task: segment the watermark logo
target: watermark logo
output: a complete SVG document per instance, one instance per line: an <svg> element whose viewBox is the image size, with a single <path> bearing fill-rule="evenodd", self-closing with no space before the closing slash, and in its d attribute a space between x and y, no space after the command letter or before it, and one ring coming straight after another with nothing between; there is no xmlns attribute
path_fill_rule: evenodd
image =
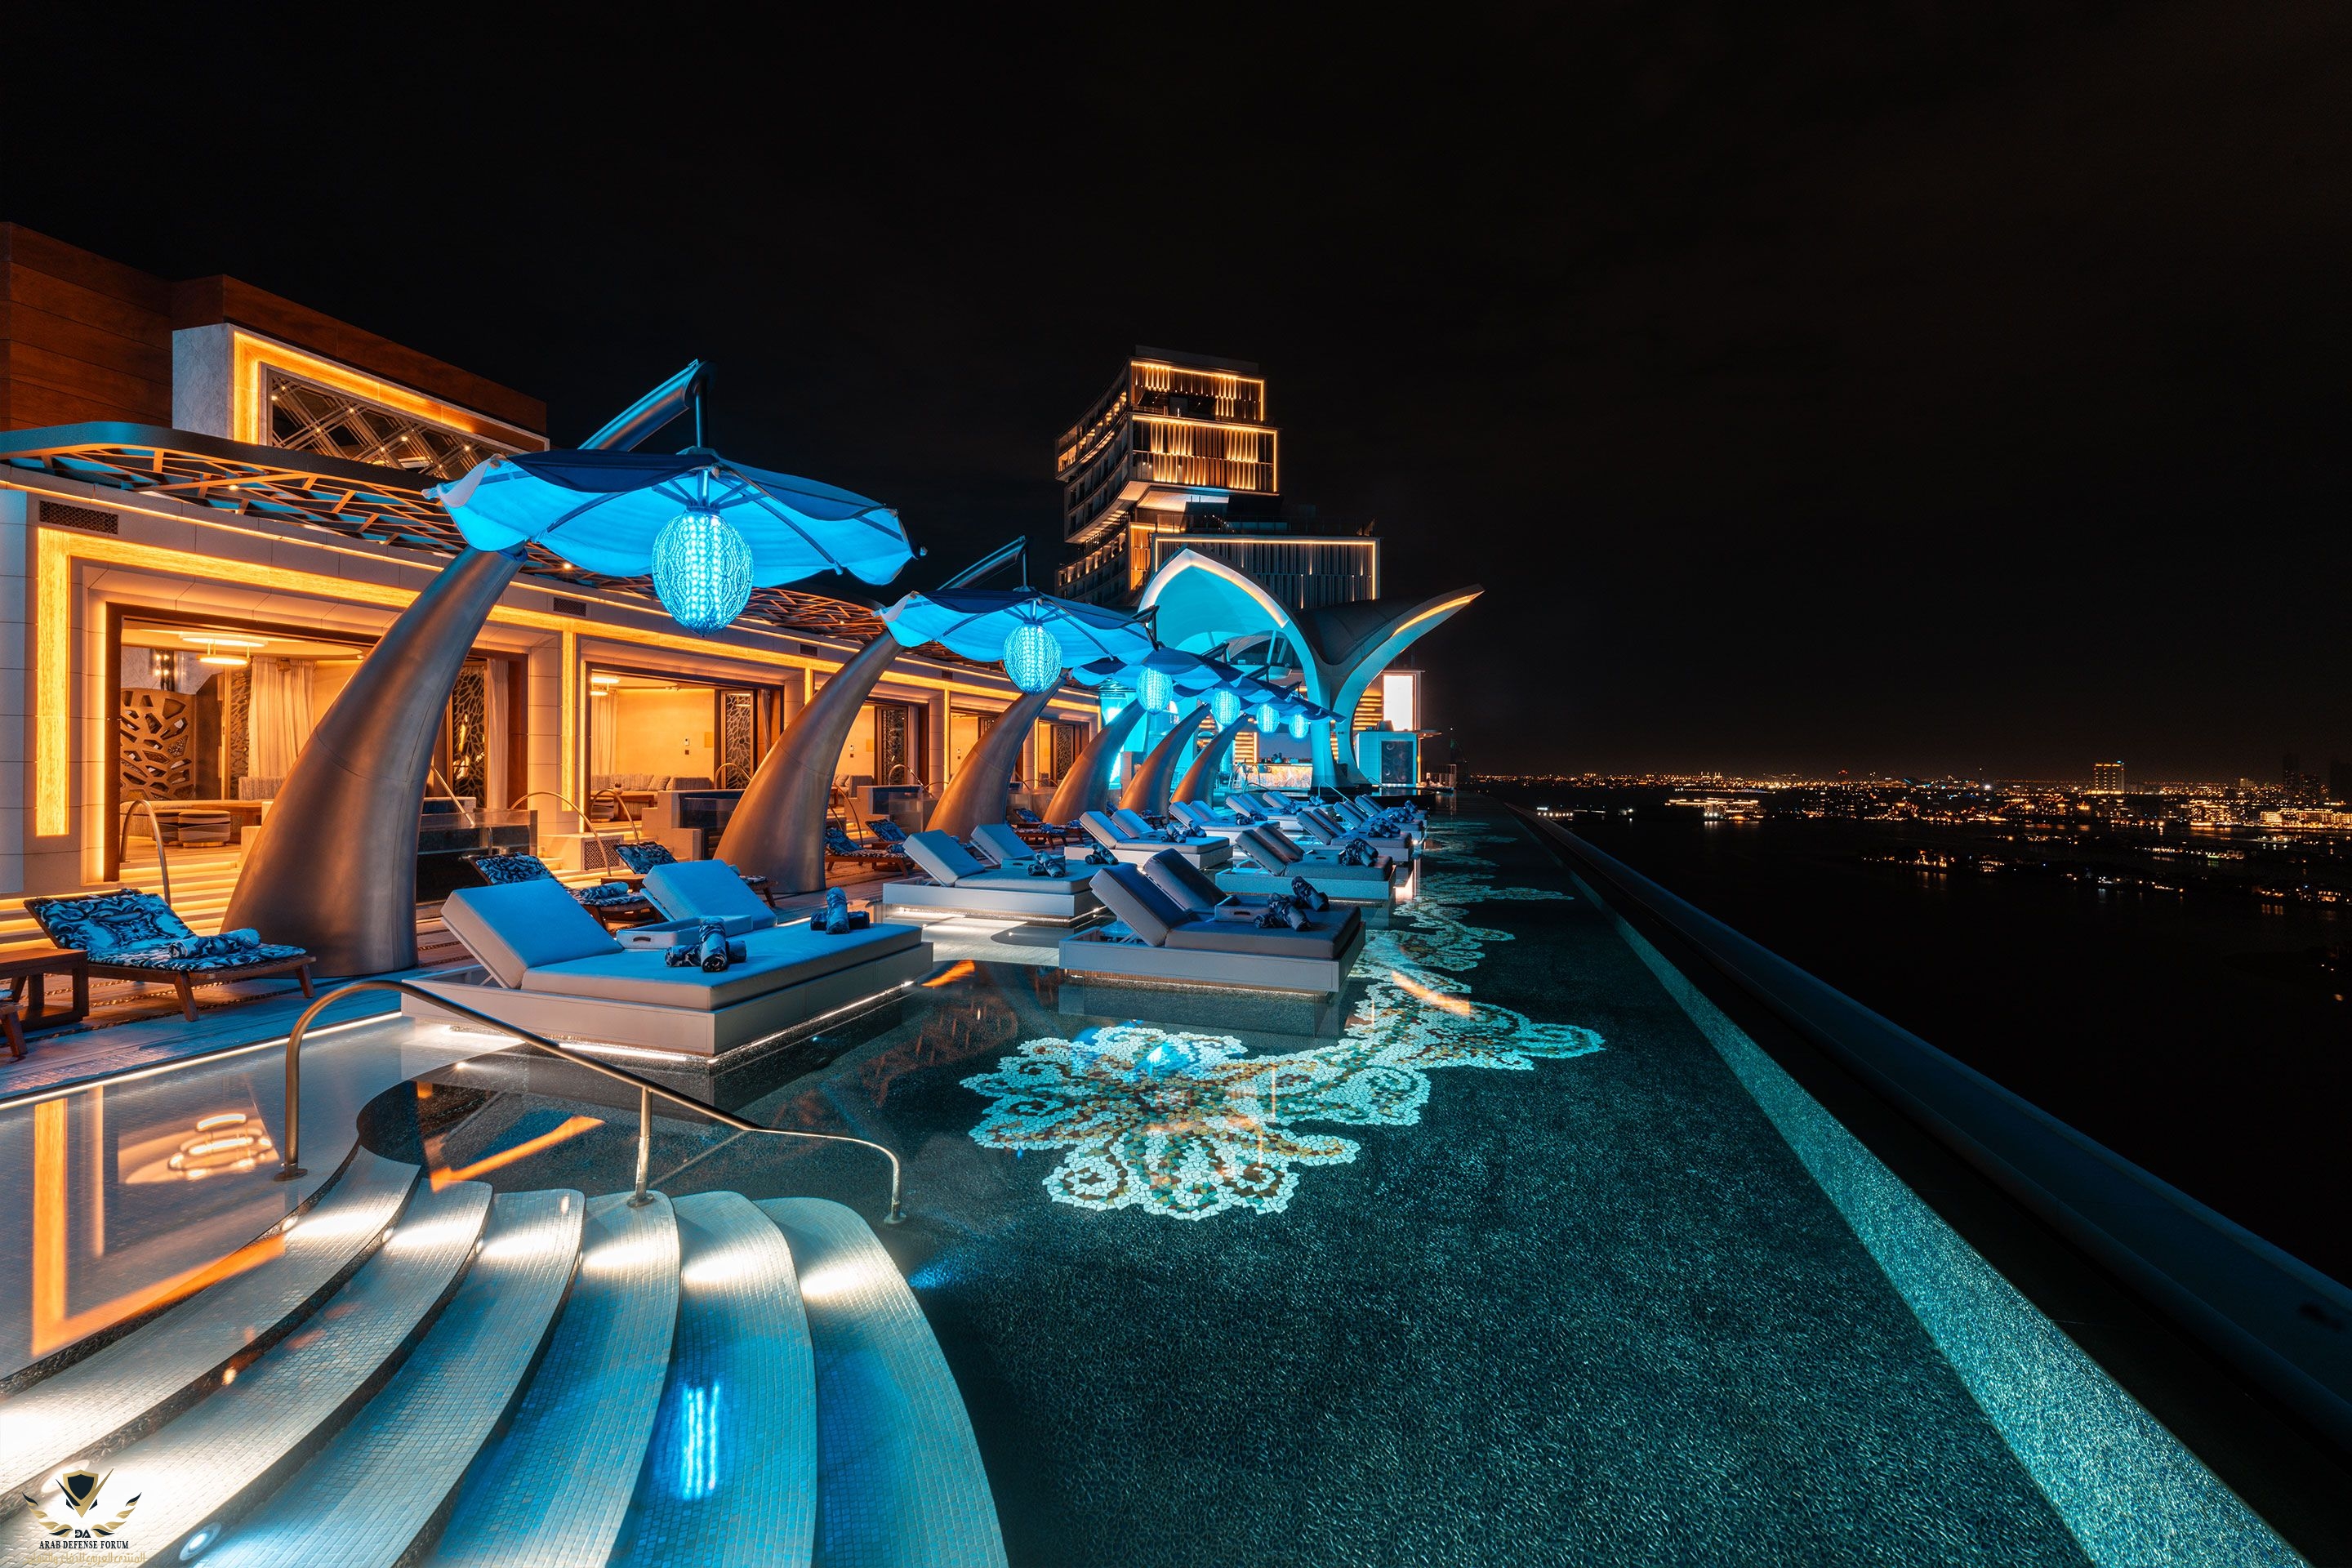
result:
<svg viewBox="0 0 2352 1568"><path fill-rule="evenodd" d="M34 1497L24 1496L46 1538L37 1544L41 1551L131 1551L131 1543L119 1533L140 1502L142 1494L134 1494L104 1518L92 1518L103 1512L100 1500L113 1472L102 1476L85 1468L61 1472L54 1481L70 1518L58 1519L44 1510Z"/></svg>

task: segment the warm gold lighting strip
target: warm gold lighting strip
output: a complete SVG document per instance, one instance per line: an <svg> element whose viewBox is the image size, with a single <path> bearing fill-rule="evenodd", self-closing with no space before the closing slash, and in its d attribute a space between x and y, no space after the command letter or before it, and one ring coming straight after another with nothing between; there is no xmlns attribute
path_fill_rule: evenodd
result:
<svg viewBox="0 0 2352 1568"><path fill-rule="evenodd" d="M72 571L77 561L143 568L204 580L403 610L416 597L411 590L273 565L234 561L112 537L39 527L36 531L37 624L33 688L36 703L35 740L36 837L51 838L69 833ZM579 763L577 725L580 622L578 618L501 605L490 611L490 623L560 633L562 667L562 779L564 795L575 799ZM834 672L845 661L710 641L647 628L597 623L587 634L602 640L775 667ZM1003 700L1007 693L986 686L893 670L893 683Z"/></svg>
<svg viewBox="0 0 2352 1568"><path fill-rule="evenodd" d="M441 426L520 449L545 447L545 438L472 411L356 372L345 365L232 328L232 438L255 446L273 446L264 421L266 368L274 366L351 395L364 398Z"/></svg>

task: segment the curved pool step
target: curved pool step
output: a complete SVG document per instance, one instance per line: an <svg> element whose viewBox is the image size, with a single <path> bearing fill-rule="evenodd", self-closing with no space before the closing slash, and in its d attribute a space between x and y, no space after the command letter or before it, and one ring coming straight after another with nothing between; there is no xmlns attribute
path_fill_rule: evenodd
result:
<svg viewBox="0 0 2352 1568"><path fill-rule="evenodd" d="M582 1259L572 1293L509 1429L490 1445L468 1478L429 1563L432 1568L603 1568L611 1558L654 1426L667 1373L678 1305L679 1241L669 1200L655 1193L645 1206L630 1207L625 1194L599 1197L589 1202Z"/></svg>
<svg viewBox="0 0 2352 1568"><path fill-rule="evenodd" d="M640 1568L740 1563L788 1568L811 1562L815 1513L816 1446L813 1357L791 1252L779 1230L744 1196L719 1191L674 1200L680 1249L678 1310L669 1375L629 1512L611 1561Z"/></svg>
<svg viewBox="0 0 2352 1568"><path fill-rule="evenodd" d="M97 1501L113 1509L136 1497L139 1544L151 1560L171 1563L199 1535L206 1544L295 1468L393 1376L465 1276L490 1209L490 1189L468 1183L416 1194L391 1236L317 1317L173 1421L114 1455ZM0 1561L32 1561L49 1532L30 1508L0 1523ZM54 1492L34 1494L42 1510L59 1510Z"/></svg>
<svg viewBox="0 0 2352 1568"><path fill-rule="evenodd" d="M991 1490L961 1398L920 1307L873 1231L853 1210L825 1199L783 1198L756 1205L785 1237L796 1266L814 1358L818 1468L814 1562L818 1568L1003 1568L1006 1559Z"/></svg>
<svg viewBox="0 0 2352 1568"><path fill-rule="evenodd" d="M23 1509L23 1498L70 1460L94 1460L154 1429L215 1389L230 1368L247 1366L305 1320L365 1263L409 1200L418 1168L359 1149L315 1205L247 1249L259 1260L218 1280L91 1355L65 1367L7 1400L0 1434L0 1515Z"/></svg>
<svg viewBox="0 0 2352 1568"><path fill-rule="evenodd" d="M495 1198L481 1245L464 1282L413 1352L369 1403L268 1500L230 1527L203 1556L207 1568L391 1568L410 1559L414 1546L435 1528L480 1448L515 1401L569 1288L579 1258L585 1202L577 1192L505 1194Z"/></svg>

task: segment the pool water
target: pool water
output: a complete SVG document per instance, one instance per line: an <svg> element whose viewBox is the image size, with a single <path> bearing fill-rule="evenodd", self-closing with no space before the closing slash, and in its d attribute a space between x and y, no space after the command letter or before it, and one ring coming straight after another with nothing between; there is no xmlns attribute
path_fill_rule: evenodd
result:
<svg viewBox="0 0 2352 1568"><path fill-rule="evenodd" d="M879 1231L933 1324L968 1405L1016 1564L2291 1562L2293 1553L1706 1004L1508 816L1473 811L1436 818L1417 903L1370 940L1338 1004L1071 984L1038 964L970 959L719 1092L730 1110L773 1125L857 1133L901 1152L909 1220ZM423 1150L436 1164L506 1188L628 1185L635 1110L497 1073L495 1062L435 1072ZM656 1128L654 1181L666 1191L830 1195L881 1218L881 1163L857 1149L740 1137L664 1118Z"/></svg>

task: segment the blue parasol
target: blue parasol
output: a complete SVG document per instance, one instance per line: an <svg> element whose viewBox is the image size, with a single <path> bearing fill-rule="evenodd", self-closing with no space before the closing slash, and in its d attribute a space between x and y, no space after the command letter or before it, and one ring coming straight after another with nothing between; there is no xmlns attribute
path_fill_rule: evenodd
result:
<svg viewBox="0 0 2352 1568"><path fill-rule="evenodd" d="M495 552L535 542L586 571L611 576L654 575L664 603L682 622L706 628L733 619L750 588L793 582L825 571L846 572L872 584L888 582L914 554L897 513L879 502L819 482L734 464L706 448L672 455L599 450L509 454L489 458L459 479L425 492L442 502L471 546ZM694 603L690 619L676 589Z"/></svg>
<svg viewBox="0 0 2352 1568"><path fill-rule="evenodd" d="M1024 689L1037 690L1059 682L1070 662L1110 659L1129 664L1151 652L1150 636L1131 613L1056 598L1025 587L1013 590L954 588L908 595L880 615L897 642L910 647L935 641L969 658L1005 661L1009 676Z"/></svg>

